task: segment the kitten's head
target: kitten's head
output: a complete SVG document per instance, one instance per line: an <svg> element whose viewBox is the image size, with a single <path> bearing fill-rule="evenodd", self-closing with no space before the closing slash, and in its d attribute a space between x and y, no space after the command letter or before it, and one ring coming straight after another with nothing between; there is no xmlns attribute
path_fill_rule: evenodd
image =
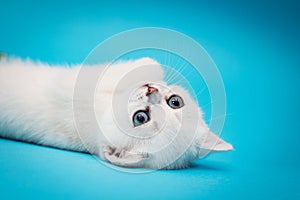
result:
<svg viewBox="0 0 300 200"><path fill-rule="evenodd" d="M105 159L114 164L127 167L168 168L182 168L187 166L192 161L204 155L210 151L224 151L231 150L232 146L225 142L209 131L207 126L202 117L202 111L186 90L179 86L175 85L168 85L164 82L159 80L146 82L148 81L136 81L130 88L129 92L117 92L113 99L117 99L117 101L112 100L112 110L104 123L109 124L114 124L114 126L105 126L105 132L112 131L106 138L113 144L105 147L104 152ZM159 66L159 64L153 61L150 65ZM149 81L151 75L148 71Z"/></svg>

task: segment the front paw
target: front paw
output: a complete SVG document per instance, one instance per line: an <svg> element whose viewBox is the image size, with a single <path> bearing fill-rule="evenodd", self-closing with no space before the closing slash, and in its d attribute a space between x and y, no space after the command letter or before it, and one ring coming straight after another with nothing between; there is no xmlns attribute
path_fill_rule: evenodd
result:
<svg viewBox="0 0 300 200"><path fill-rule="evenodd" d="M109 146L105 146L103 149L104 154L112 155L116 150L116 148L114 147Z"/></svg>
<svg viewBox="0 0 300 200"><path fill-rule="evenodd" d="M144 161L149 158L149 154L144 152L136 152L127 150L124 148L117 148L109 146L107 146L103 148L105 159L109 162L116 165L126 167L135 167L140 166L142 161Z"/></svg>

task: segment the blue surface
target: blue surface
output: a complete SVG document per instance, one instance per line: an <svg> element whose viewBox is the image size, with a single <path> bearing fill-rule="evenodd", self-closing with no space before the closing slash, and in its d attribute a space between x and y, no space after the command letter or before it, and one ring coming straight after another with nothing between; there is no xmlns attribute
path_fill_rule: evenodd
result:
<svg viewBox="0 0 300 200"><path fill-rule="evenodd" d="M80 63L97 44L112 35L128 29L146 26L156 26L174 29L192 37L206 49L218 66L223 78L227 94L228 114L222 137L234 144L236 151L228 153L211 155L207 159L198 161L190 169L175 171L158 171L141 175L122 173L108 168L98 163L93 156L0 139L0 196L4 199L53 199L57 197L68 199L130 198L134 199L147 197L181 199L300 199L299 152L300 127L298 122L299 116L300 56L299 45L300 4L296 1L214 1L204 2L146 1L142 3L131 1L122 4L118 2L79 1L61 2L15 1L11 1L0 1L0 51L23 57L29 57L51 63Z"/></svg>

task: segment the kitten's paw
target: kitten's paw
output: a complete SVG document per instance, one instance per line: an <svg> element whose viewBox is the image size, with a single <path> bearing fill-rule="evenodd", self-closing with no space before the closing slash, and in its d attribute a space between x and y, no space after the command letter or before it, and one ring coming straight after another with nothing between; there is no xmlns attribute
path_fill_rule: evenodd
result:
<svg viewBox="0 0 300 200"><path fill-rule="evenodd" d="M105 146L103 149L104 154L112 155L116 150L116 148L114 147L109 146Z"/></svg>
<svg viewBox="0 0 300 200"><path fill-rule="evenodd" d="M105 159L109 162L116 165L126 167L135 167L140 166L141 162L149 158L149 154L144 152L135 152L129 151L125 149L121 148L118 149L114 147L107 146L103 148Z"/></svg>

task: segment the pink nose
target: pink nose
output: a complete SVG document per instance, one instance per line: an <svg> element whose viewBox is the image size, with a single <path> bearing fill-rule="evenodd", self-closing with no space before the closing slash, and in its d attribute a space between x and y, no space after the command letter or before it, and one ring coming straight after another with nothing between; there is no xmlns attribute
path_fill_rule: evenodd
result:
<svg viewBox="0 0 300 200"><path fill-rule="evenodd" d="M147 84L145 86L148 88L146 94L146 96L148 96L153 93L158 91L158 89L154 87L152 87Z"/></svg>

